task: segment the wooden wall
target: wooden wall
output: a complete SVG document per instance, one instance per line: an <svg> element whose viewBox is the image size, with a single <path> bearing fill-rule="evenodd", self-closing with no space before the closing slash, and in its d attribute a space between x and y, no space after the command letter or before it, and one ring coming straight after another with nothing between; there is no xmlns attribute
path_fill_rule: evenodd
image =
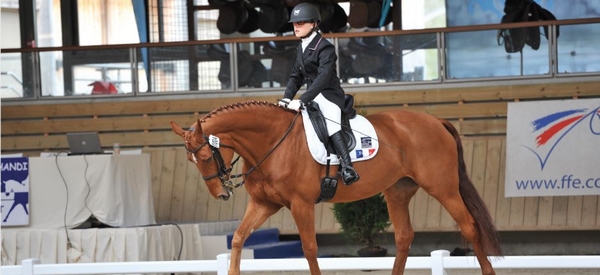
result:
<svg viewBox="0 0 600 275"><path fill-rule="evenodd" d="M204 114L222 105L248 100L264 100L275 102L280 95L275 95L165 100L159 97L155 100L15 105L3 105L1 112L1 153L23 152L29 156L38 155L40 151L60 151L68 149L64 133L82 131L99 131L102 144L109 148L118 141L123 149L143 148L144 152L151 154L153 194L158 222L195 222L240 219L245 209L247 196L243 188L237 189L233 198L227 202L219 202L210 197L198 172L187 160L179 137L171 133L169 121L173 120L182 125L190 125ZM566 99L600 97L600 80L524 85L503 85L488 87L372 91L366 92L348 92L354 94L357 108L370 114L397 108L429 113L452 121L464 137L465 155L472 179L488 206L499 230L577 230L600 229L600 196L504 198L504 174L507 103L513 101ZM410 206L415 231L456 231L453 221L434 199L419 191ZM315 206L317 231L321 233L336 233L339 229L331 211L331 204L319 204ZM263 226L277 227L284 233L295 233L296 229L288 210L281 210Z"/></svg>
<svg viewBox="0 0 600 275"><path fill-rule="evenodd" d="M182 125L190 125L203 115L222 105L248 100L264 100L275 102L280 94L275 95L168 100L158 97L154 100L43 104L11 105L1 106L1 149L3 153L18 152L60 151L68 149L65 132L96 131L100 133L101 143L108 148L114 143L120 143L123 148L175 146L180 145L180 139L171 133L169 121L173 120ZM367 92L351 92L355 97L356 107L370 114L388 110L402 108L418 112L424 112L447 119L453 122L463 136L505 135L506 131L507 104L511 101L528 100L543 100L600 97L600 80L587 82L552 83L533 85L481 87L467 88L371 91Z"/></svg>
<svg viewBox="0 0 600 275"><path fill-rule="evenodd" d="M585 230L600 229L600 196L536 197L504 198L504 184L506 140L502 136L490 138L464 138L465 160L472 180L485 202L499 230ZM231 220L242 219L248 197L243 187L236 189L232 198L228 202L217 201L210 196L195 166L187 160L183 148L170 148L168 149L152 149L145 151L151 154L153 187L155 210L158 222L186 222ZM457 231L456 225L444 208L434 199L420 189L410 204L411 220L415 231ZM338 233L340 228L335 219L331 210L332 204L323 203L315 205L316 229L318 233ZM263 227L278 227L283 234L295 234L297 231L289 210L283 209L264 223ZM234 173L240 173L241 165L237 165Z"/></svg>

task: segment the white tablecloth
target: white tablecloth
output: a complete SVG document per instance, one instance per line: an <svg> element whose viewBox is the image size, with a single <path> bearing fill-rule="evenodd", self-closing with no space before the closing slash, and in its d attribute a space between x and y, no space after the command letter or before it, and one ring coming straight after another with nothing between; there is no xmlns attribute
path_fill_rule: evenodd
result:
<svg viewBox="0 0 600 275"><path fill-rule="evenodd" d="M29 158L30 187L30 198L29 202L30 220L28 228L33 229L47 229L72 228L81 224L93 215L100 221L106 224L117 227L125 227L155 224L155 218L153 202L150 166L150 157L147 153L138 155L99 155L47 157L35 157Z"/></svg>
<svg viewBox="0 0 600 275"><path fill-rule="evenodd" d="M147 261L198 260L203 259L203 249L201 237L201 226L197 224L179 225L181 226L169 225L130 228L98 228L75 230L70 229L66 231L58 229L52 230L26 229L2 229L2 246L1 257L3 266L14 265L20 265L24 259L33 258L39 258L42 264L71 263L116 262ZM67 237L67 231L71 247L68 246Z"/></svg>

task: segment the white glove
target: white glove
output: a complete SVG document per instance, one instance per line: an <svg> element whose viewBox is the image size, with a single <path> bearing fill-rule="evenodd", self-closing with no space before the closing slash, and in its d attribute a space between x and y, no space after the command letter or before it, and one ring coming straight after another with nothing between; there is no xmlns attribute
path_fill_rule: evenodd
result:
<svg viewBox="0 0 600 275"><path fill-rule="evenodd" d="M278 103L279 105L280 106L284 108L288 108L287 107L291 100L287 98L282 98L284 99L280 99Z"/></svg>
<svg viewBox="0 0 600 275"><path fill-rule="evenodd" d="M292 100L287 106L288 109L298 111L302 108L303 104L299 99L294 99L296 100Z"/></svg>

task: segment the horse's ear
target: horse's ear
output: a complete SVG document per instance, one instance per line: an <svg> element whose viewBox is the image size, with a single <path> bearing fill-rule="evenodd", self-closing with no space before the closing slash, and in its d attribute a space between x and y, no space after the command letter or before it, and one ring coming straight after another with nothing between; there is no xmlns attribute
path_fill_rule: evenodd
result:
<svg viewBox="0 0 600 275"><path fill-rule="evenodd" d="M202 140L203 132L201 125L201 122L199 118L196 123L196 126L194 130L194 134L198 139Z"/></svg>
<svg viewBox="0 0 600 275"><path fill-rule="evenodd" d="M183 136L184 132L184 131L176 122L172 121L170 121L170 124L172 129L174 133L180 136Z"/></svg>

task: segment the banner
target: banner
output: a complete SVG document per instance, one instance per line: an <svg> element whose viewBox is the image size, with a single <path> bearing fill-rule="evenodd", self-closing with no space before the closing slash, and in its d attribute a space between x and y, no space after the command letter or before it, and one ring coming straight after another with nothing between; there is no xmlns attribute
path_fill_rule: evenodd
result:
<svg viewBox="0 0 600 275"><path fill-rule="evenodd" d="M19 158L3 158L1 160L2 171L1 169L1 200L2 226L14 226L29 225L29 165L28 158L19 157Z"/></svg>
<svg viewBox="0 0 600 275"><path fill-rule="evenodd" d="M508 103L508 110L505 189L505 197L596 195L600 195L600 99L579 99L577 100L564 100Z"/></svg>

